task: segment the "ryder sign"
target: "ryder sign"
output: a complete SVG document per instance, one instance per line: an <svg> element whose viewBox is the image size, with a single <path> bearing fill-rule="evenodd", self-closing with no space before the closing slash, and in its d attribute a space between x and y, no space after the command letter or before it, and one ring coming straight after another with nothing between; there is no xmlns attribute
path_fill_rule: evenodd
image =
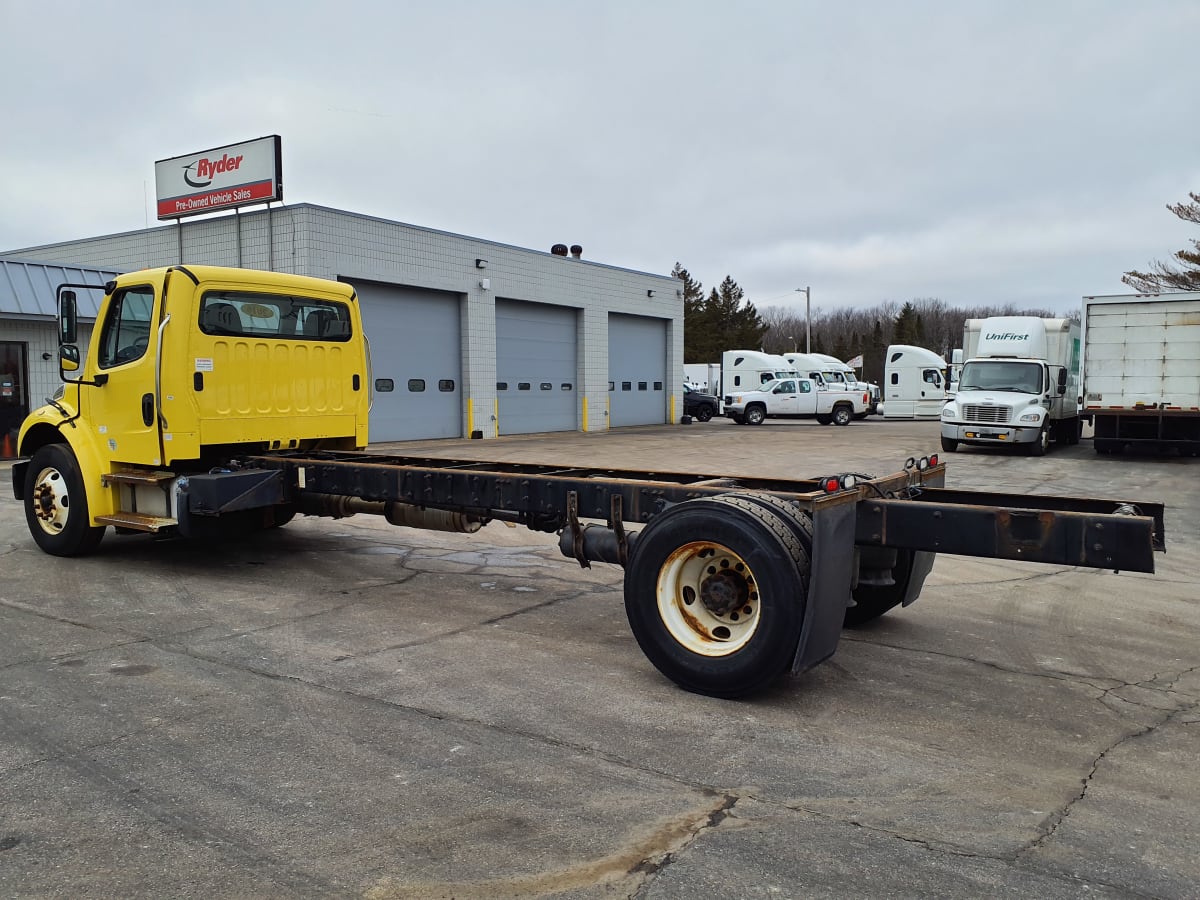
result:
<svg viewBox="0 0 1200 900"><path fill-rule="evenodd" d="M277 134L249 141L155 162L157 210L157 219L174 219L252 204L282 200L281 159L281 139Z"/></svg>

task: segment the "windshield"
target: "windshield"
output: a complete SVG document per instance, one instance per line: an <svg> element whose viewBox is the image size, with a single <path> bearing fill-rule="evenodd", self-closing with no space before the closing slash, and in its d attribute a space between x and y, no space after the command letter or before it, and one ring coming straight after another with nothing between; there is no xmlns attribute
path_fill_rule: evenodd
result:
<svg viewBox="0 0 1200 900"><path fill-rule="evenodd" d="M958 387L960 391L978 390L1027 393L1036 394L1041 392L1041 365L1037 363L1002 360L968 362L963 368Z"/></svg>

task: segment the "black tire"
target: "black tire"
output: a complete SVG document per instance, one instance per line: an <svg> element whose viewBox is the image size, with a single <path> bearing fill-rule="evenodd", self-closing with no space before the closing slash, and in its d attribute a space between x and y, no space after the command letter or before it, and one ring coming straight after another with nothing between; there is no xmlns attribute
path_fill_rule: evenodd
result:
<svg viewBox="0 0 1200 900"><path fill-rule="evenodd" d="M760 404L754 404L747 407L744 416L745 424L757 426L762 424L766 418L766 409Z"/></svg>
<svg viewBox="0 0 1200 900"><path fill-rule="evenodd" d="M660 672L686 690L717 697L739 697L762 690L790 669L799 641L807 598L808 556L791 521L752 499L726 495L683 502L652 520L640 533L625 573L625 605L630 626L645 655Z"/></svg>
<svg viewBox="0 0 1200 900"><path fill-rule="evenodd" d="M941 449L945 452L956 452L958 447L959 442L956 440L942 436L941 439Z"/></svg>
<svg viewBox="0 0 1200 900"><path fill-rule="evenodd" d="M1036 457L1041 457L1045 455L1049 448L1051 432L1049 423L1046 423L1039 433L1037 440L1027 445L1027 452L1029 456Z"/></svg>
<svg viewBox="0 0 1200 900"><path fill-rule="evenodd" d="M69 446L65 444L49 444L35 451L27 470L24 487L24 504L28 528L34 540L43 551L54 556L67 557L85 555L95 550L103 538L105 527L93 527L79 465Z"/></svg>
<svg viewBox="0 0 1200 900"><path fill-rule="evenodd" d="M1071 421L1068 431L1068 437L1067 444L1071 446L1078 445L1081 440L1084 422L1080 419L1075 419Z"/></svg>
<svg viewBox="0 0 1200 900"><path fill-rule="evenodd" d="M852 590L852 597L855 604L847 609L844 620L844 626L851 628L860 627L880 617L903 601L909 583L915 551L899 549L896 561L891 573L896 584L886 586L861 584Z"/></svg>
<svg viewBox="0 0 1200 900"><path fill-rule="evenodd" d="M851 407L842 405L835 408L832 414L832 423L840 427L848 426L853 418L853 412Z"/></svg>
<svg viewBox="0 0 1200 900"><path fill-rule="evenodd" d="M828 414L819 414L815 417L817 422L821 425L830 425L832 422L832 416Z"/></svg>
<svg viewBox="0 0 1200 900"><path fill-rule="evenodd" d="M713 418L714 412L712 408L706 404L698 408L694 414L694 418L700 422L708 422Z"/></svg>

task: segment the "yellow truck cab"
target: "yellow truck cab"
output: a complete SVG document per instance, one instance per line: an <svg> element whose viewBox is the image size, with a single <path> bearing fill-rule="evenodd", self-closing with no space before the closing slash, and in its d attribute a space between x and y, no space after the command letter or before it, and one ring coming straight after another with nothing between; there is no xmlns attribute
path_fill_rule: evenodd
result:
<svg viewBox="0 0 1200 900"><path fill-rule="evenodd" d="M32 499L26 506L32 532L41 548L56 555L74 555L94 548L107 525L138 531L157 531L180 524L170 488L181 477L220 466L231 454L281 450L352 450L366 446L370 400L369 361L356 295L350 284L254 270L199 265L167 267L128 273L107 284L88 351L82 363L76 343L76 289L96 289L95 285L59 286L60 367L66 385L60 396L30 414L19 433L19 455L31 459L14 467L14 492Z"/></svg>

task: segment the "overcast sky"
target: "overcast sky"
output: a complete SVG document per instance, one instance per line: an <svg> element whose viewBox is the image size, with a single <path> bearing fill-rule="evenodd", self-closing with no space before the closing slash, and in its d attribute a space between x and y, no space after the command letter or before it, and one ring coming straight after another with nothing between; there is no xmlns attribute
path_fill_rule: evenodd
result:
<svg viewBox="0 0 1200 900"><path fill-rule="evenodd" d="M953 305L1011 303L1066 311L1084 294L1127 293L1119 275L1183 248L1196 232L1164 208L1200 189L1199 4L1196 0L931 2L604 2L309 2L77 3L2 0L3 133L0 137L0 251L155 226L153 161L275 133L282 135L285 203L312 203L540 250L580 242L588 259L665 275L678 260L709 289L730 274L759 307L804 304L794 289L811 285L813 307L826 309L936 296Z"/></svg>

